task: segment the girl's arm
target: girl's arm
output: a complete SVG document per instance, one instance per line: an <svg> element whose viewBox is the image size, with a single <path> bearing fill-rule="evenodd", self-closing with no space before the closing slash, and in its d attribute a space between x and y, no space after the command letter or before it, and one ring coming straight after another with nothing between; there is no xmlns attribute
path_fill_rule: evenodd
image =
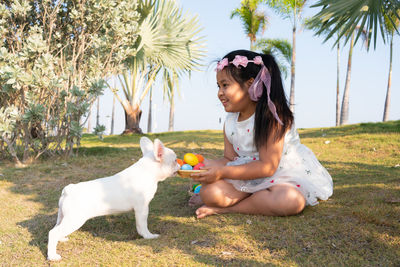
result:
<svg viewBox="0 0 400 267"><path fill-rule="evenodd" d="M224 157L214 160L209 160L205 159L205 169L210 168L218 166L221 167L225 166L229 161L233 161L235 157L239 156L238 155L234 150L232 145L228 140L225 134L225 129L224 131Z"/></svg>
<svg viewBox="0 0 400 267"><path fill-rule="evenodd" d="M279 165L283 149L284 138L279 139L281 140L274 141L274 136L270 136L267 141L259 150L259 160L252 161L246 164L234 166L226 166L221 169L221 176L219 179L223 178L227 178L235 180L250 180L265 177L269 177L273 175L276 171Z"/></svg>
<svg viewBox="0 0 400 267"><path fill-rule="evenodd" d="M234 166L225 166L228 160L232 160L237 155L232 146L229 142L224 134L225 149L224 150L224 159L227 160L223 166L222 165L216 166L205 166L209 171L198 174L192 178L200 182L210 183L223 178L238 180L250 180L265 177L269 177L273 175L278 167L283 149L284 137L274 142L274 137L273 135L269 137L266 144L259 149L259 160L254 161L246 164Z"/></svg>

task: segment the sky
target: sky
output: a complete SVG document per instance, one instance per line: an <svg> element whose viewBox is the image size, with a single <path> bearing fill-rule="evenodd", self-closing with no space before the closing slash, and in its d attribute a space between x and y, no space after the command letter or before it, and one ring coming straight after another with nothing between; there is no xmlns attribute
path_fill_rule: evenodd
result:
<svg viewBox="0 0 400 267"><path fill-rule="evenodd" d="M240 6L240 0L177 0L184 12L194 16L198 16L200 24L203 29L200 34L204 37L207 52L201 70L192 73L191 77L182 77L180 96L175 97L175 116L174 131L199 130L222 130L226 113L217 97L217 89L215 74L215 62L231 51L250 48L250 42L238 17L230 18L231 11ZM337 53L332 41L323 42L324 38L315 36L314 33L299 26L296 39L295 122L297 128L335 127L336 101L336 81ZM389 45L383 43L379 38L376 49L371 45L369 51L358 42L354 48L350 87L349 124L382 121L387 87L389 64ZM394 41L391 99L389 120L400 120L400 39L398 35ZM169 110L169 102L163 99L161 84L154 85L152 120L152 132L168 132ZM292 42L292 27L290 21L283 19L272 10L263 8L269 18L269 23L264 33L257 38L282 38ZM113 95L108 88L100 99L100 124L106 126L106 135L110 132ZM349 46L342 46L340 57L340 103L342 100L346 75ZM122 106L116 100L114 134L120 134L124 130L125 122ZM149 101L147 96L142 103L142 118L139 127L147 134ZM319 11L315 8L305 7L304 16L309 17ZM290 95L290 72L284 83L286 95ZM96 105L93 104L91 122L93 128L96 123Z"/></svg>

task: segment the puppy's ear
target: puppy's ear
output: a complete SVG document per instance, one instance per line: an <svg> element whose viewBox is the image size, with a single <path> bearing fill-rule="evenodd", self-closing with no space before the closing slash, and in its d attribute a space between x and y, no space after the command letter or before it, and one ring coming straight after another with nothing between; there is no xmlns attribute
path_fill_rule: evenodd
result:
<svg viewBox="0 0 400 267"><path fill-rule="evenodd" d="M149 138L145 137L141 137L140 141L140 145L142 152L143 156L144 155L150 152L152 153L153 151L153 143Z"/></svg>
<svg viewBox="0 0 400 267"><path fill-rule="evenodd" d="M164 145L163 144L159 139L155 139L154 144L154 154L156 161L157 161L161 162L163 158L165 151Z"/></svg>

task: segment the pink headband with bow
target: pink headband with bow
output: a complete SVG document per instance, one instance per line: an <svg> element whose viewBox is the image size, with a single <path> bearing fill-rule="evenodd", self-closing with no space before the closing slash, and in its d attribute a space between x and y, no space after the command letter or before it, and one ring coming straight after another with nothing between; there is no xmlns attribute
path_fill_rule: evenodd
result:
<svg viewBox="0 0 400 267"><path fill-rule="evenodd" d="M241 66L246 67L249 62L251 62L257 65L261 65L262 67L256 77L254 81L248 90L249 91L250 99L253 101L258 101L262 94L263 90L263 83L267 90L268 107L275 118L282 126L283 124L276 112L276 108L274 104L270 98L271 76L268 70L265 66L262 60L261 56L257 56L252 60L248 60L248 58L244 56L236 55L233 61L229 62L227 58L223 58L222 60L217 63L216 71L220 71L231 63L237 67Z"/></svg>

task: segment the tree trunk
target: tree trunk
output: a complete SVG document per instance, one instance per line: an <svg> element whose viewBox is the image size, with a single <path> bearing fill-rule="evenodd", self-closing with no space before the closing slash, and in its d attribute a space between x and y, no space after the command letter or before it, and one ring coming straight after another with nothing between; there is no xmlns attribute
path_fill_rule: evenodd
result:
<svg viewBox="0 0 400 267"><path fill-rule="evenodd" d="M113 95L113 100L112 111L111 120L110 135L113 135L114 131L114 125L115 109L115 95Z"/></svg>
<svg viewBox="0 0 400 267"><path fill-rule="evenodd" d="M174 131L174 90L171 90L170 106L169 121L169 126L168 131Z"/></svg>
<svg viewBox="0 0 400 267"><path fill-rule="evenodd" d="M87 133L90 133L91 128L91 124L92 104L93 104L91 101L90 105L88 117L88 122Z"/></svg>
<svg viewBox="0 0 400 267"><path fill-rule="evenodd" d="M11 155L13 158L15 162L17 167L21 167L25 166L19 159L12 143L5 135L4 133L2 137L3 139L7 145L8 150Z"/></svg>
<svg viewBox="0 0 400 267"><path fill-rule="evenodd" d="M100 126L99 125L99 115L100 103L99 98L100 100L100 96L98 96L97 101L97 107L96 122L96 127Z"/></svg>
<svg viewBox="0 0 400 267"><path fill-rule="evenodd" d="M348 124L349 112L349 92L351 75L352 57L353 50L354 44L354 34L353 32L351 39L349 54L348 59L348 64L347 69L346 80L343 97L342 102L341 114L340 121L340 125L343 125Z"/></svg>
<svg viewBox="0 0 400 267"><path fill-rule="evenodd" d="M125 129L123 133L121 134L137 133L141 134L143 133L139 125L142 113L139 106L137 105L132 106L125 98L122 103L125 113Z"/></svg>
<svg viewBox="0 0 400 267"><path fill-rule="evenodd" d="M292 38L292 50L291 69L291 79L290 98L290 103L289 101L290 107L290 109L294 114L295 110L294 106L295 104L295 68L296 48L296 27L295 23L293 27Z"/></svg>
<svg viewBox="0 0 400 267"><path fill-rule="evenodd" d="M385 102L383 118L383 122L387 121L389 117L390 98L391 92L391 87L392 69L392 63L393 45L393 35L392 33L390 44L390 56L389 71L388 80L386 97Z"/></svg>
<svg viewBox="0 0 400 267"><path fill-rule="evenodd" d="M148 121L147 132L150 133L152 132L152 88L150 88L149 97L149 108Z"/></svg>
<svg viewBox="0 0 400 267"><path fill-rule="evenodd" d="M340 44L338 41L337 48L337 78L336 97L336 126L339 126L340 122L340 83Z"/></svg>

